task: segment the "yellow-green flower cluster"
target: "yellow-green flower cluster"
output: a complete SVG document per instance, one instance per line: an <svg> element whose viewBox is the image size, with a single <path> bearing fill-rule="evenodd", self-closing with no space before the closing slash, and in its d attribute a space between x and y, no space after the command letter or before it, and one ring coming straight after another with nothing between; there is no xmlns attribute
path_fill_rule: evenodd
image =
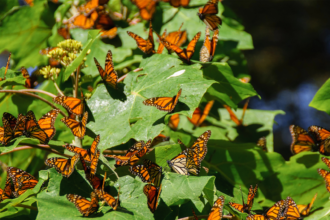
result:
<svg viewBox="0 0 330 220"><path fill-rule="evenodd" d="M61 69L49 66L46 66L41 69L40 70L40 74L44 76L44 78L54 80L57 78L61 70Z"/></svg>

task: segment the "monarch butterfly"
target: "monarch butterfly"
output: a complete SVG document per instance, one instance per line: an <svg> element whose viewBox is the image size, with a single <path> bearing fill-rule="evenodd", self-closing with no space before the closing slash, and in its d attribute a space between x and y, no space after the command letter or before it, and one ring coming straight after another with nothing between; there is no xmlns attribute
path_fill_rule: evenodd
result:
<svg viewBox="0 0 330 220"><path fill-rule="evenodd" d="M88 112L86 111L83 116L81 120L82 121L77 121L68 117L62 118L61 120L71 131L73 135L81 139L84 137L86 131L86 127L88 116Z"/></svg>
<svg viewBox="0 0 330 220"><path fill-rule="evenodd" d="M293 155L297 154L304 151L312 151L317 148L317 144L318 145L314 140L313 135L314 134L313 132L309 133L307 131L300 127L296 125L292 125L289 127L292 138L291 148L290 146L290 148Z"/></svg>
<svg viewBox="0 0 330 220"><path fill-rule="evenodd" d="M143 165L139 165L131 166L129 169L129 170L133 175L138 176L140 177L142 181L148 183L153 183L156 187L160 186L162 173L162 167L161 167L149 160L145 159Z"/></svg>
<svg viewBox="0 0 330 220"><path fill-rule="evenodd" d="M309 215L310 211L317 196L317 193L316 193L309 204L307 205L297 205L297 209L298 207L299 212L302 216L306 216Z"/></svg>
<svg viewBox="0 0 330 220"><path fill-rule="evenodd" d="M105 66L105 70L102 68L96 58L94 56L94 61L99 72L104 82L113 87L114 88L116 88L117 84L118 77L117 73L114 69L114 65L113 63L111 50L109 50L106 57Z"/></svg>
<svg viewBox="0 0 330 220"><path fill-rule="evenodd" d="M94 190L97 194L100 199L105 201L105 202L115 210L116 210L119 204L119 189L118 192L117 200L112 196L108 193L104 191L104 185L106 178L106 172L105 172L103 180L102 189L98 189Z"/></svg>
<svg viewBox="0 0 330 220"><path fill-rule="evenodd" d="M71 37L70 33L68 29L69 28L61 27L63 28L59 28L57 31L57 33L65 39L70 39Z"/></svg>
<svg viewBox="0 0 330 220"><path fill-rule="evenodd" d="M50 52L58 48L59 47L50 47L43 49L38 52L42 55L48 55L49 53ZM49 65L53 67L59 67L60 65L60 61L59 61L56 59L51 57L50 59L49 57Z"/></svg>
<svg viewBox="0 0 330 220"><path fill-rule="evenodd" d="M193 114L192 118L188 118L189 121L196 127L200 126L204 121L208 115L213 105L214 101L214 100L210 101L206 104L203 113L200 108L196 108Z"/></svg>
<svg viewBox="0 0 330 220"><path fill-rule="evenodd" d="M83 102L81 99L72 97L62 96L58 96L53 99L54 102L63 106L69 113L80 116L83 114L84 106Z"/></svg>
<svg viewBox="0 0 330 220"><path fill-rule="evenodd" d="M171 116L169 122L169 124L168 124L171 129L176 130L177 130L180 120L180 116L179 114L175 114Z"/></svg>
<svg viewBox="0 0 330 220"><path fill-rule="evenodd" d="M9 175L12 180L14 186L14 190L13 194L15 197L19 197L21 195L26 191L29 189L32 189L37 185L38 181L37 179L25 171L14 167L8 167L7 170L8 175Z"/></svg>
<svg viewBox="0 0 330 220"><path fill-rule="evenodd" d="M149 106L154 106L158 109L162 111L172 112L174 109L178 101L182 91L182 89L180 89L177 94L173 97L157 97L148 99L143 101L143 104Z"/></svg>
<svg viewBox="0 0 330 220"><path fill-rule="evenodd" d="M326 155L330 155L330 131L329 131L324 128L317 126L313 125L308 128L309 132L314 133L316 137L316 139L319 144L319 149L320 153Z"/></svg>
<svg viewBox="0 0 330 220"><path fill-rule="evenodd" d="M14 193L14 186L10 178L9 174L7 174L7 176L5 186L3 190L1 188L0 194L1 192L0 197L0 202L2 202L4 200L8 199L15 198Z"/></svg>
<svg viewBox="0 0 330 220"><path fill-rule="evenodd" d="M210 32L208 27L206 27L206 31L205 38L203 45L200 51L200 61L203 62L211 62L213 59L215 53L216 47L218 40L219 34L219 30L215 30L213 34L212 41L210 38Z"/></svg>
<svg viewBox="0 0 330 220"><path fill-rule="evenodd" d="M271 219L282 219L283 215L283 212L286 207L287 202L285 201L287 200L281 200L276 203L266 212L265 217L267 218L263 218L266 220Z"/></svg>
<svg viewBox="0 0 330 220"><path fill-rule="evenodd" d="M50 167L54 167L57 172L61 174L65 177L70 177L74 170L74 168L80 157L79 154L75 154L74 156L68 159L56 157L52 158L48 158L45 162L46 165Z"/></svg>
<svg viewBox="0 0 330 220"><path fill-rule="evenodd" d="M38 122L39 127L46 133L50 141L53 138L56 133L56 131L54 125L54 124L59 112L59 109L54 109L52 110L51 110L39 119Z"/></svg>
<svg viewBox="0 0 330 220"><path fill-rule="evenodd" d="M223 210L224 200L224 196L220 196L215 202L208 217L208 220L221 220L222 218Z"/></svg>
<svg viewBox="0 0 330 220"><path fill-rule="evenodd" d="M241 119L238 119L238 118L234 112L233 112L229 106L225 105L223 105L226 110L227 110L229 114L231 119L238 127L243 126L243 121L247 107L248 107L249 99L245 102L245 103L242 110L242 114Z"/></svg>
<svg viewBox="0 0 330 220"><path fill-rule="evenodd" d="M115 37L117 34L117 28L109 15L104 11L100 11L97 19L95 22L95 28L101 30L101 37L104 38L106 37L111 39Z"/></svg>
<svg viewBox="0 0 330 220"><path fill-rule="evenodd" d="M46 144L49 142L49 138L46 132L42 129L40 127L37 121L33 112L31 111L29 111L25 117L25 127L23 133L26 137L32 137L38 139L42 144ZM44 125L42 126L47 126L46 123L41 123ZM51 126L52 125L48 126L51 127Z"/></svg>
<svg viewBox="0 0 330 220"><path fill-rule="evenodd" d="M91 163L93 159L96 155L98 150L97 147L100 141L100 135L97 135L94 140L90 148L86 150L82 148L67 144L64 147L69 151L75 153L81 154L85 161Z"/></svg>
<svg viewBox="0 0 330 220"><path fill-rule="evenodd" d="M222 19L215 14L218 14L218 0L209 0L206 5L202 8L199 9L198 17L204 22L209 29L213 31L219 28L217 27L222 24Z"/></svg>
<svg viewBox="0 0 330 220"><path fill-rule="evenodd" d="M150 20L149 27L149 33L148 38L149 39L145 40L139 36L131 32L127 31L128 35L133 38L136 42L139 49L143 52L147 54L151 54L155 53L154 46L153 32L152 25L151 21Z"/></svg>
<svg viewBox="0 0 330 220"><path fill-rule="evenodd" d="M21 67L20 70L22 74L22 76L26 79L25 83L25 87L28 88L32 88L32 84L31 81L30 76L26 68L25 67Z"/></svg>
<svg viewBox="0 0 330 220"><path fill-rule="evenodd" d="M168 141L169 141L170 138L162 134L160 134L154 138L151 144L151 147L155 146L163 142Z"/></svg>
<svg viewBox="0 0 330 220"><path fill-rule="evenodd" d="M86 178L90 183L92 186L94 190L100 190L101 188L101 182L100 178L95 175L91 175L91 168L87 166L84 158L81 154L79 154L81 163L83 167L85 174Z"/></svg>
<svg viewBox="0 0 330 220"><path fill-rule="evenodd" d="M98 211L99 206L98 201L98 197L96 193L95 192L91 192L91 201L90 201L83 197L78 195L71 194L67 194L67 199L74 204L81 214L83 214L83 216L88 216L93 213L97 211Z"/></svg>
<svg viewBox="0 0 330 220"><path fill-rule="evenodd" d="M286 220L295 220L299 218L300 218L300 214L296 204L291 197L287 197L286 202L286 207L284 211L283 216L286 217Z"/></svg>
<svg viewBox="0 0 330 220"><path fill-rule="evenodd" d="M201 159L200 161L198 154L199 146L198 145L197 152L195 150L188 148L183 151L178 155L172 159L168 161L167 162L169 166L170 167L177 173L183 175L188 175L192 174L194 175L198 175L200 170L200 165ZM196 156L197 160L197 164L194 159Z"/></svg>
<svg viewBox="0 0 330 220"><path fill-rule="evenodd" d="M24 116L21 114L20 113L17 120L12 114L5 112L4 111L2 120L3 122L3 129L1 126L0 132L2 129L2 133L1 131L0 136L1 144L6 145L8 145L12 139L13 139L22 135L24 130L25 122L25 116Z"/></svg>
<svg viewBox="0 0 330 220"><path fill-rule="evenodd" d="M187 48L182 49L174 44L172 44L163 39L158 35L159 38L166 48L171 51L172 50L182 59L188 63L190 63L190 60L193 55L195 51L195 47L201 35L201 32L198 32L194 37L189 43L187 47Z"/></svg>
<svg viewBox="0 0 330 220"><path fill-rule="evenodd" d="M10 52L9 55L6 66L4 74L4 78L0 78L0 81L6 80L6 74L8 70L10 62L11 54Z"/></svg>
<svg viewBox="0 0 330 220"><path fill-rule="evenodd" d="M149 208L152 213L154 213L157 208L158 204L159 197L161 192L161 185L158 187L156 187L151 184L148 184L144 186L143 191L144 193L147 197L147 203Z"/></svg>
<svg viewBox="0 0 330 220"><path fill-rule="evenodd" d="M257 142L257 146L261 147L263 151L267 152L268 150L267 151L266 137L261 137Z"/></svg>
<svg viewBox="0 0 330 220"><path fill-rule="evenodd" d="M116 161L115 167L130 165L133 165L142 157L148 152L151 144L151 139L146 143L143 141L136 142L130 149L128 149L125 155L126 156L107 155L103 155L106 157L114 158Z"/></svg>
<svg viewBox="0 0 330 220"><path fill-rule="evenodd" d="M239 80L244 83L249 83L251 79L251 77L249 76L245 76L239 79Z"/></svg>
<svg viewBox="0 0 330 220"><path fill-rule="evenodd" d="M165 41L166 41L179 47L180 47L186 42L187 38L187 32L185 31L181 31L181 27L183 26L183 23L182 23L178 31L171 32L166 35L166 29L163 34L159 40L160 40L159 45L157 52L159 54L161 54L164 48L164 44L162 43L161 39L165 39ZM169 50L170 53L173 50Z"/></svg>
<svg viewBox="0 0 330 220"><path fill-rule="evenodd" d="M250 213L251 209L253 205L254 198L256 194L258 187L258 185L256 185L254 189L252 185L251 185L249 189L248 198L247 197L247 202L248 203L244 204L244 200L242 198L243 205L237 203L229 202L229 205L240 212L246 212Z"/></svg>
<svg viewBox="0 0 330 220"><path fill-rule="evenodd" d="M189 4L190 0L162 0L165 2L169 2L171 6L176 7L176 8L181 6L183 7L187 7Z"/></svg>
<svg viewBox="0 0 330 220"><path fill-rule="evenodd" d="M210 130L206 130L201 136L200 135L190 148L196 151L198 149L199 154L198 157L202 160L204 159L207 153L207 143L211 135L211 131ZM179 144L183 144L179 139L178 142Z"/></svg>
<svg viewBox="0 0 330 220"><path fill-rule="evenodd" d="M326 183L326 187L329 193L330 191L330 172L327 171L323 169L318 169L318 173L323 177ZM321 158L322 160L329 168L330 170L330 160L324 157Z"/></svg>
<svg viewBox="0 0 330 220"><path fill-rule="evenodd" d="M135 4L138 8L139 9L141 18L145 20L151 20L155 11L156 11L156 4L157 2L153 0L131 0L133 4Z"/></svg>

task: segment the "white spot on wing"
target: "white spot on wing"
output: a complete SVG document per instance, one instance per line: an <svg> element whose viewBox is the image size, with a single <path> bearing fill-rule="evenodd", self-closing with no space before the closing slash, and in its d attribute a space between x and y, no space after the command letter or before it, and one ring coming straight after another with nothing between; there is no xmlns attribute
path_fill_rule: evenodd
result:
<svg viewBox="0 0 330 220"><path fill-rule="evenodd" d="M176 72L167 78L165 79L168 79L172 77L176 77L181 75L186 71L184 70L186 69L182 70Z"/></svg>

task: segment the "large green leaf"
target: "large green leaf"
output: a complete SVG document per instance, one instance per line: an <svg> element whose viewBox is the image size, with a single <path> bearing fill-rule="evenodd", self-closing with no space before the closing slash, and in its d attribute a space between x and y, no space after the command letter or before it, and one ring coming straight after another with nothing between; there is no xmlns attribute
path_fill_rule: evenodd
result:
<svg viewBox="0 0 330 220"><path fill-rule="evenodd" d="M233 74L231 69L227 63L214 63L210 64L205 64L203 69L203 73L205 77L216 80L220 84L213 84L208 90L207 95L209 95L208 99L220 101L222 104L226 104L230 106L235 108L239 102L249 97L257 95L257 93L254 89L251 84L242 82L236 78Z"/></svg>
<svg viewBox="0 0 330 220"><path fill-rule="evenodd" d="M10 86L19 85L25 85L25 81L26 79L22 76L21 72L15 71L8 69L6 75L4 73L6 68L4 67L3 66L0 70L0 78L2 79L7 78L4 80L0 81L0 87Z"/></svg>
<svg viewBox="0 0 330 220"><path fill-rule="evenodd" d="M1 51L7 50L11 52L13 59L18 60L17 67L25 66L26 67L33 67L42 64L46 62L46 57L41 56L39 53L40 49L46 48L48 39L51 35L51 26L54 21L48 20L49 18L45 19L44 15L47 14L52 13L48 7L46 0L35 2L35 6L31 7L25 6L7 16L2 20L2 24L0 27L0 45Z"/></svg>
<svg viewBox="0 0 330 220"><path fill-rule="evenodd" d="M171 97L177 94L180 88L182 88L182 93L176 111L188 116L192 114L195 109L198 105L205 92L215 81L204 79L199 65L191 66L186 66L178 65L182 62L173 56L165 55L155 55L150 58L143 60L140 66L144 70L139 72L130 72L124 81L126 86L124 88L120 85L117 91L102 85L97 88L92 97L87 103L93 115L93 120L89 122L88 127L96 134L100 134L101 138L100 149L104 149L124 143L133 138L137 140L147 140L156 136L164 129L163 118L167 112L161 111L151 106L146 106L142 103L144 99L155 97Z"/></svg>
<svg viewBox="0 0 330 220"><path fill-rule="evenodd" d="M310 106L319 110L322 111L327 112L325 113L330 114L330 110L329 103L328 103L330 99L330 79L328 79L317 92L309 105Z"/></svg>

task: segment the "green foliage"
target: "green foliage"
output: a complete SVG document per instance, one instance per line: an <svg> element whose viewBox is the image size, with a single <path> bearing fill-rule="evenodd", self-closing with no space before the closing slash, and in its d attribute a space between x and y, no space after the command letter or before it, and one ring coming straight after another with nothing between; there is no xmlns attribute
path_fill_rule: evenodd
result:
<svg viewBox="0 0 330 220"><path fill-rule="evenodd" d="M39 179L38 185L17 198L5 200L0 203L0 218L55 219L74 219L83 217L72 203L67 200L66 195L71 193L80 195L89 199L93 188L86 178L79 161L71 177L65 178L53 168L45 170L44 160L48 157L58 157L57 153L73 155L62 147L66 142L89 148L95 136L99 134L101 138L99 149L103 152L107 150L127 150L135 141L153 139L161 133L169 138L154 147L140 160L148 158L163 167L162 188L158 208L154 214L150 212L143 189L145 183L130 174L127 167L117 167L118 180L113 171L115 160L106 158L101 154L96 176L108 175L105 190L115 197L119 194L120 205L116 211L100 202L100 209L91 216L100 219L159 219L170 220L191 216L192 207L200 215L208 215L215 200L221 195L225 196L224 215L233 214L239 219L245 219L247 214L238 213L229 206L228 202L242 203L240 185L246 202L249 185L258 184L259 189L252 209L252 213L261 213L278 201L290 196L299 204L308 204L313 196L318 193L311 215L305 219L327 219L329 203L324 181L317 172L317 168L327 169L318 153L304 152L294 156L287 161L273 149L273 127L276 115L285 114L280 110L246 110L242 126L237 126L230 118L224 104L236 109L235 113L240 120L243 110L237 108L243 100L258 95L251 84L242 82L238 79L247 73L247 63L241 50L253 49L252 37L237 20L236 15L220 2L219 9L222 22L216 54L212 63L197 62L204 37L205 24L196 16L198 8L206 3L201 0L192 0L187 8L174 8L164 2L159 2L152 22L154 30L158 33L176 31L184 21L182 29L187 31L188 41L201 30L202 36L197 44L192 65L187 65L175 55L159 54L147 56L138 49L135 41L126 34L128 30L146 39L149 22L141 22L130 26L126 20L113 20L118 27L117 36L113 39L100 39L99 30L70 29L70 33L73 39L81 42L84 48L67 68L62 68L56 83L37 75L39 86L34 93L52 103L52 98L62 91L67 97L77 93L70 78L83 63L87 66L82 69L78 85L84 95L85 110L89 113L86 135L81 143L61 121L62 114L55 121L56 135L48 144L52 153L37 149L14 151L23 146L41 147L38 140L24 136L16 138L7 146L0 146L2 170L6 165L22 168ZM5 0L0 11L1 20L0 31L0 52L7 50L12 53L12 69L17 69L22 66L39 68L47 63L47 57L39 54L40 50L50 46L56 46L62 39L56 31L68 16L72 4L71 0L63 0L58 5L45 0L34 0L34 7L20 6L16 1ZM212 133L207 145L208 152L202 164L200 176L183 176L172 172L167 162L184 150L177 142L179 138L186 146L191 146L202 133L209 129ZM54 107L41 100L15 91L8 93L0 92L0 115L6 112L16 115L32 110L38 119ZM94 61L95 57L104 68L107 51L112 50L114 67L120 77L124 76L116 90L102 83ZM144 99L155 97L174 97L180 88L182 92L174 112L168 113L143 104ZM9 69L4 80L0 81L0 87L4 90L24 90L25 78L17 71ZM187 118L192 116L197 107L204 108L206 101L215 100L214 105L201 127L195 127ZM327 101L329 86L329 79L316 94L310 106L328 113ZM129 0L123 0L122 4L127 8L127 17L133 19L138 10ZM180 122L176 131L169 127L170 116L179 114ZM264 152L256 143L260 137L266 137L268 152ZM119 1L111 0L108 5L112 12L120 12ZM2 189L6 180L6 172L1 173L0 183ZM0 69L0 78L4 79L5 67ZM63 107L54 105L64 111Z"/></svg>

